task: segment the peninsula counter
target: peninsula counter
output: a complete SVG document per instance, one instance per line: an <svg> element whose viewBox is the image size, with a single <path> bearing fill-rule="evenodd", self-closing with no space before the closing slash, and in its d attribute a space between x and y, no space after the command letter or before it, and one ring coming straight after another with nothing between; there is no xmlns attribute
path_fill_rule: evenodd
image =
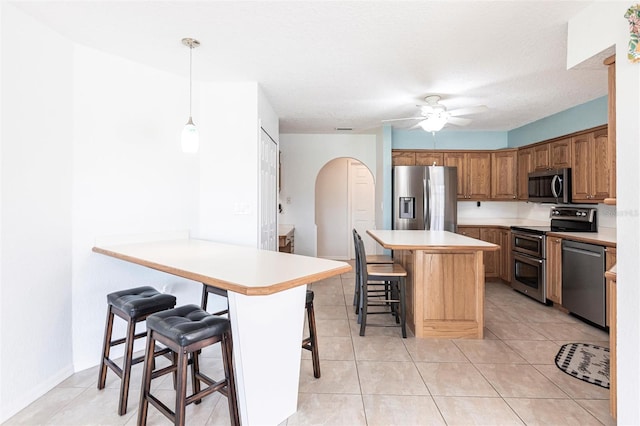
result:
<svg viewBox="0 0 640 426"><path fill-rule="evenodd" d="M368 234L383 247L394 250L393 258L407 270L407 325L417 338L483 338L484 316L484 277L483 252L498 250L500 246L446 231L396 230L367 230Z"/></svg>
<svg viewBox="0 0 640 426"><path fill-rule="evenodd" d="M233 355L241 422L245 425L278 425L297 411L297 404L306 290L307 284L349 271L351 267L348 263L192 239L110 245L99 245L93 248L94 252L161 271L228 291L229 316L233 335Z"/></svg>

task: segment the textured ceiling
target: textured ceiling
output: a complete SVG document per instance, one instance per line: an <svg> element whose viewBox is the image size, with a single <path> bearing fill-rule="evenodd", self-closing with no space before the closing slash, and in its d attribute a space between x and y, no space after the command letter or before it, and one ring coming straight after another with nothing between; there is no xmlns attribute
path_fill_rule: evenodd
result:
<svg viewBox="0 0 640 426"><path fill-rule="evenodd" d="M144 1L140 2L120 1L28 1L11 3L74 41L179 75L188 76L188 49L179 42L184 37L196 37L202 45L193 52L193 75L196 80L258 81L279 116L281 133L335 133L335 128L352 127L354 132L371 132L382 125L380 120L416 116L416 104L429 94L441 94L443 104L450 109L487 104L489 112L472 116L473 121L465 130L509 130L605 95L607 90L606 70L601 61L610 51L572 70L566 70L567 21L592 2L570 1L260 1ZM399 122L406 127L414 122Z"/></svg>

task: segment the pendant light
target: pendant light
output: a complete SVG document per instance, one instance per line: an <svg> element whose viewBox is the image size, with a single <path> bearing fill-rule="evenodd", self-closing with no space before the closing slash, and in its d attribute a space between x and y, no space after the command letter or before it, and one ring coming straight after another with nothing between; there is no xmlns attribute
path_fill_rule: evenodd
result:
<svg viewBox="0 0 640 426"><path fill-rule="evenodd" d="M182 131L181 140L182 151L186 153L194 153L198 152L199 146L199 133L192 120L192 50L201 44L198 40L191 38L183 38L182 43L189 48L189 119Z"/></svg>

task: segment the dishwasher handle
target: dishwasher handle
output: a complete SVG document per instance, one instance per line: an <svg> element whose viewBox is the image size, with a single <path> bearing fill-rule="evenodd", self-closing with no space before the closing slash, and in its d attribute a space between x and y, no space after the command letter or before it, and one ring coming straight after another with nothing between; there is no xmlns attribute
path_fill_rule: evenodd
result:
<svg viewBox="0 0 640 426"><path fill-rule="evenodd" d="M579 248L563 246L563 251L572 252L580 254L582 254L595 257L602 257L601 253L588 250L581 249Z"/></svg>

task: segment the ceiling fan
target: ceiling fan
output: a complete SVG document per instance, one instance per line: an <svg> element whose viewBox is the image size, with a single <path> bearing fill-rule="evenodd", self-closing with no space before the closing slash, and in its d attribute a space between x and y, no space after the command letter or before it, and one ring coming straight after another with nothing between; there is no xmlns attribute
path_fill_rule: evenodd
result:
<svg viewBox="0 0 640 426"><path fill-rule="evenodd" d="M446 124L450 124L458 126L464 126L469 124L472 120L468 118L464 118L459 116L469 115L484 112L488 110L488 106L482 105L457 109L448 111L446 107L439 103L441 97L437 95L430 95L425 98L426 105L417 105L420 109L420 116L395 119L381 120L387 122L407 120L422 120L415 125L411 129L419 127L428 132L435 132L441 130Z"/></svg>

